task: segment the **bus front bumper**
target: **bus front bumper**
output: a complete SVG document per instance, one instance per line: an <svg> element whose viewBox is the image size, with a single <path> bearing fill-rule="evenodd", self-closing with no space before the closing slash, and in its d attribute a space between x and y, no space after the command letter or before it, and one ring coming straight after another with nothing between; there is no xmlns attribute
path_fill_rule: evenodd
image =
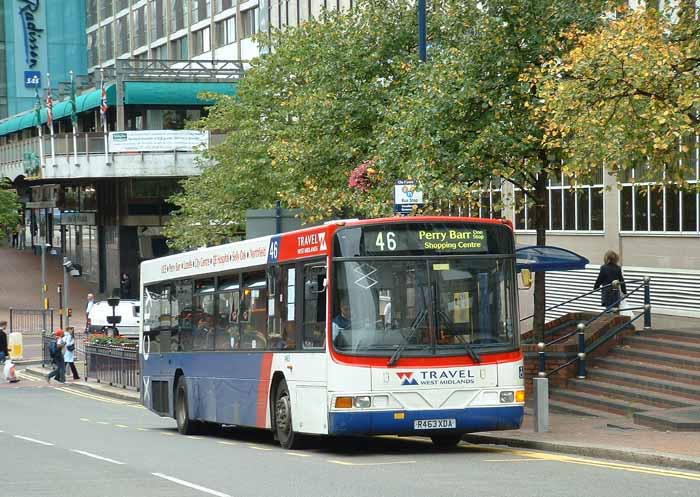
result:
<svg viewBox="0 0 700 497"><path fill-rule="evenodd" d="M379 411L334 411L329 413L329 435L356 435L365 434L369 435L390 434L406 435L407 434L429 436L445 432L466 433L484 431L508 430L521 428L525 408L521 405L497 407L476 407L460 409L436 410L417 410L413 411L401 410ZM454 428L419 428L415 422L418 420L454 420ZM437 424L452 424L448 421Z"/></svg>

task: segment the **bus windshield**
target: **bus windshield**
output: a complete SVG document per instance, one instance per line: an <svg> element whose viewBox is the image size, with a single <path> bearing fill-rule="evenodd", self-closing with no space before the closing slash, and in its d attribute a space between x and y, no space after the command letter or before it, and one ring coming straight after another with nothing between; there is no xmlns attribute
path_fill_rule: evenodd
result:
<svg viewBox="0 0 700 497"><path fill-rule="evenodd" d="M386 257L368 257L365 252L353 257L344 257L340 246L341 255L333 264L331 288L333 292L332 342L336 351L347 354L390 356L400 347L402 356L461 355L476 349L479 353L500 350L512 350L518 346L518 338L514 257L505 253L498 254L476 253L472 255L458 253L448 256L443 252L423 251L423 257L417 257L419 251L409 239L414 235L405 233L395 238L397 251L403 245L410 248L412 256ZM364 238L362 245L367 243L367 236L349 233L347 238L355 244ZM370 240L376 243L376 233L371 233ZM450 242L445 239L441 248Z"/></svg>

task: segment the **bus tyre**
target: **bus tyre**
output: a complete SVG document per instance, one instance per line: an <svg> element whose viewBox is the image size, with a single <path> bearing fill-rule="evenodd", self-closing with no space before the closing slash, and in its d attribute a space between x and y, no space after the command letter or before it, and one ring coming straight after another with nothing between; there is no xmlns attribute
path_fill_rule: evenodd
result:
<svg viewBox="0 0 700 497"><path fill-rule="evenodd" d="M189 414L187 396L187 386L184 376L179 376L176 389L175 406L175 418L178 431L184 435L193 435L199 430L199 423L189 418Z"/></svg>
<svg viewBox="0 0 700 497"><path fill-rule="evenodd" d="M462 439L463 434L460 433L456 434L445 434L435 435L431 436L431 440L435 447L444 449L456 447Z"/></svg>
<svg viewBox="0 0 700 497"><path fill-rule="evenodd" d="M293 431L292 424L292 413L291 402L288 388L285 380L281 380L276 389L274 405L274 418L275 424L274 428L276 436L281 446L286 449L295 449L300 448L301 442L301 436Z"/></svg>

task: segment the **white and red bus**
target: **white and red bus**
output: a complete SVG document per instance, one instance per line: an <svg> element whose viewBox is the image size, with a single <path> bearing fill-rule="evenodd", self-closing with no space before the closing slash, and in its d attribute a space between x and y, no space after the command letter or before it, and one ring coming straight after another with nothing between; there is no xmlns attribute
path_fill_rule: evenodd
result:
<svg viewBox="0 0 700 497"><path fill-rule="evenodd" d="M443 217L403 217L382 219L338 221L316 227L187 252L141 263L142 329L140 339L143 405L162 416L174 417L179 431L189 435L208 423L271 429L283 448L295 448L306 434L340 435L407 434L430 436L436 445L455 445L466 432L520 428L524 406L523 357L519 347L516 272L512 226L501 220Z"/></svg>

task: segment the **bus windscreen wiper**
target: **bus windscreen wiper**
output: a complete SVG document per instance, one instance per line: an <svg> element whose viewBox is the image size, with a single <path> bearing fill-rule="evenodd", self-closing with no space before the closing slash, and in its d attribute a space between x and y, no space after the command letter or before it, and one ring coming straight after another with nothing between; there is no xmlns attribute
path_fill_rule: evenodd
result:
<svg viewBox="0 0 700 497"><path fill-rule="evenodd" d="M411 326L409 335L405 339L406 341L398 347L387 363L387 366L390 367L394 365L399 359L403 351L409 343L409 341L415 334L419 327L425 319L428 314L427 309L423 309L416 317L413 324Z"/></svg>
<svg viewBox="0 0 700 497"><path fill-rule="evenodd" d="M481 362L481 358L479 354L475 351L469 343L465 341L464 343L464 347L469 356L476 362L479 363Z"/></svg>

